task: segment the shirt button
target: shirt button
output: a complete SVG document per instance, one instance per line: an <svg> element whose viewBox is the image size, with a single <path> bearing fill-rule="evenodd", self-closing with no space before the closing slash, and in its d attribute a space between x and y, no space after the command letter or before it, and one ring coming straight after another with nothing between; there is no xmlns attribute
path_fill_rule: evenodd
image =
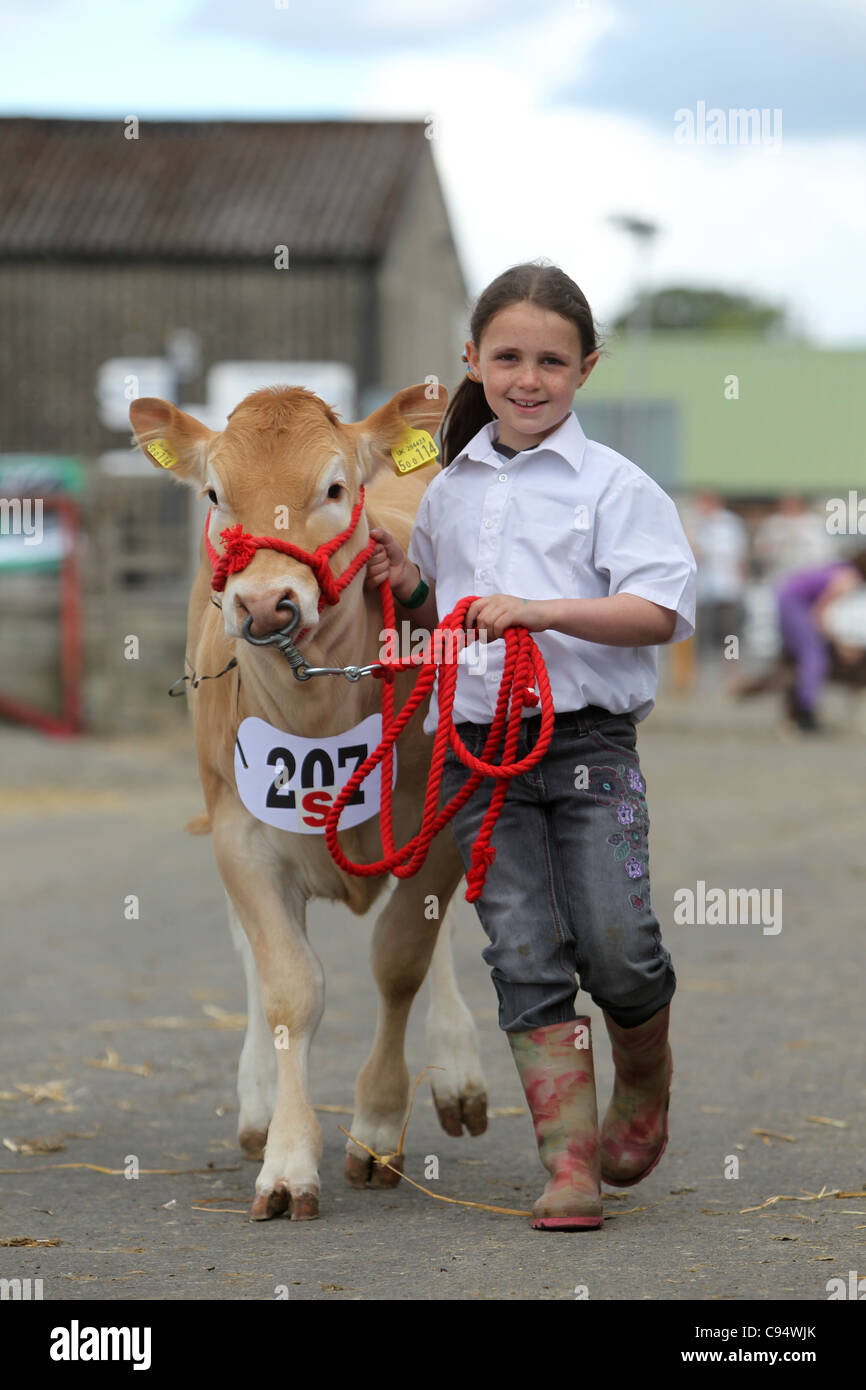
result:
<svg viewBox="0 0 866 1390"><path fill-rule="evenodd" d="M498 476L498 480L501 482L507 481L508 475L501 472Z"/></svg>
<svg viewBox="0 0 866 1390"><path fill-rule="evenodd" d="M484 521L484 526L488 529L492 527L493 523L490 519Z"/></svg>

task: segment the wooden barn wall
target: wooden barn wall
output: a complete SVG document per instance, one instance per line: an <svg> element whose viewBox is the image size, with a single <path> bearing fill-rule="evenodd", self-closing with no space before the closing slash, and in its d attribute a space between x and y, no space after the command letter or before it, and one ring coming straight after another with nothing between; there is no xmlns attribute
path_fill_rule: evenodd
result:
<svg viewBox="0 0 866 1390"><path fill-rule="evenodd" d="M166 335L172 329L191 328L200 334L204 367L225 359L285 358L345 361L356 369L361 389L377 382L379 367L375 345L375 287L372 271L360 265L276 268L217 266L36 264L0 263L0 452L32 451L95 454L127 444L127 435L100 425L94 389L98 367L110 357L163 355ZM205 384L201 378L185 384L185 400L202 400Z"/></svg>

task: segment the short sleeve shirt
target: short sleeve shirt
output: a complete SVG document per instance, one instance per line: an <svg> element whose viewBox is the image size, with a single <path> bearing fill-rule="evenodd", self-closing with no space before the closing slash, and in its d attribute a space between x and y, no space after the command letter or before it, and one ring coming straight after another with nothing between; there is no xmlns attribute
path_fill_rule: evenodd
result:
<svg viewBox="0 0 866 1390"><path fill-rule="evenodd" d="M407 552L428 582L435 584L439 621L465 596L504 593L531 599L600 598L628 592L677 612L673 643L694 634L697 566L672 498L633 462L603 445L587 439L573 410L542 443L509 457L498 449L498 421L489 422L431 481L420 503ZM658 681L657 646L621 647L591 642L548 629L532 634L547 667L556 712L574 711L591 703L642 720L653 708ZM485 644L474 642L459 653L453 720L489 724L493 720L505 654L504 639ZM432 734L438 725L437 681L423 725ZM537 710L524 706L522 718Z"/></svg>

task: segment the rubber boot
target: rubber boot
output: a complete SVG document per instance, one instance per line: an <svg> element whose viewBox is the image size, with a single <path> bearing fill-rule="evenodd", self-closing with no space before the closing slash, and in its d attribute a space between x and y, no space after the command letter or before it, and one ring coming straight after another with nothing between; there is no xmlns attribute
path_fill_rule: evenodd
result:
<svg viewBox="0 0 866 1390"><path fill-rule="evenodd" d="M618 1187L631 1186L646 1177L658 1163L667 1144L670 1085L673 1068L668 1036L670 1006L667 1005L638 1027L623 1029L605 1012L604 1016L612 1044L615 1073L614 1092L601 1128L601 1175L606 1184Z"/></svg>
<svg viewBox="0 0 866 1390"><path fill-rule="evenodd" d="M581 1017L571 1021L507 1035L532 1116L540 1159L551 1175L533 1210L532 1228L572 1230L600 1228L603 1224L596 1092L588 1017Z"/></svg>

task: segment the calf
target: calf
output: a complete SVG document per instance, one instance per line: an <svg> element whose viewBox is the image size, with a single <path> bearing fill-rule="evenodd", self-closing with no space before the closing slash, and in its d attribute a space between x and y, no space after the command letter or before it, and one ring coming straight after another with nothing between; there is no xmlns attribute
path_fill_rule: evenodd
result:
<svg viewBox="0 0 866 1390"><path fill-rule="evenodd" d="M212 591L214 572L203 535L188 621L189 692L207 819L227 900L230 927L247 976L248 1023L238 1071L239 1143L246 1156L263 1159L250 1216L258 1221L289 1211L293 1221L317 1216L322 1136L309 1094L309 1051L325 1004L323 969L307 938L305 916L311 898L330 898L362 916L384 893L386 881L396 884L377 914L372 943L372 967L380 998L375 1041L357 1079L352 1134L381 1156L396 1151L407 1104L406 1025L412 1001L431 964L431 1004L427 1028L435 1103L445 1132L479 1134L486 1128L486 1099L474 1024L458 990L451 961L451 899L464 871L449 830L436 837L424 866L411 878L351 876L333 863L322 833L301 833L264 821L241 798L246 757L237 735L245 720L260 720L271 729L316 742L344 733L381 711L381 684L369 676L351 684L338 674L298 682L275 647L249 645L242 635L267 636L286 626L285 599L300 608L298 645L311 666L363 665L378 659L382 619L379 590L365 589L363 565L335 602L318 610L322 591L310 566L278 550L258 548L218 595ZM369 526L383 525L406 549L414 516L431 470L396 477L388 456L412 428L436 431L447 403L420 386L406 388L360 423L345 424L324 402L305 389L274 387L252 393L230 414L225 430L214 432L167 401L140 398L129 410L136 441L151 460L212 502L205 533L213 552L223 554L222 531L239 523L245 532L289 542L309 552L347 529L362 485L366 504L354 531L329 560L337 579L369 542ZM422 732L424 700L398 739L393 819L404 842L420 825L433 739ZM340 845L351 860L367 864L382 857L377 814L340 830ZM350 1141L345 1158L345 1177L352 1186L390 1187L400 1180ZM395 715L412 692L416 669L395 677ZM294 795L278 775L267 797L271 807ZM273 749L270 776L291 761L286 750Z"/></svg>

